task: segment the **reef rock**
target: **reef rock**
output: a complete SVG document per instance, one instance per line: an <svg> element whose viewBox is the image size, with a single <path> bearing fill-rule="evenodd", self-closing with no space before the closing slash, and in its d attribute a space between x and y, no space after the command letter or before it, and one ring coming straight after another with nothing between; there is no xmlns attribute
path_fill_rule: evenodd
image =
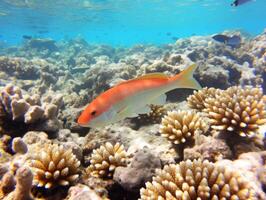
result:
<svg viewBox="0 0 266 200"><path fill-rule="evenodd" d="M121 185L125 190L130 191L137 191L143 186L146 181L150 181L153 175L154 175L155 169L160 168L161 168L161 163L160 159L155 156L146 148L142 149L144 150L139 150L134 156L131 163L128 167L117 167L115 171L113 179Z"/></svg>
<svg viewBox="0 0 266 200"><path fill-rule="evenodd" d="M184 151L184 160L191 159L189 160L198 159L204 160L206 159L210 161L214 162L221 159L227 159L232 157L232 153L229 146L228 146L224 140L211 137L208 137L202 136L200 137L205 139L201 139L202 141L191 148L185 148Z"/></svg>
<svg viewBox="0 0 266 200"><path fill-rule="evenodd" d="M70 187L69 191L68 192L68 197L67 195L66 200L102 200L102 198L95 193L94 190L85 185L79 184L78 185Z"/></svg>

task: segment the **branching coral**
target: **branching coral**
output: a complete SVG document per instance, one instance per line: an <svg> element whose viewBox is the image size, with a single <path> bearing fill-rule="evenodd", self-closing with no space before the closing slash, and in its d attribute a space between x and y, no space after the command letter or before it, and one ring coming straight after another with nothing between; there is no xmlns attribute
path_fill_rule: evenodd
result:
<svg viewBox="0 0 266 200"><path fill-rule="evenodd" d="M108 178L112 177L116 167L122 166L126 166L127 156L127 154L124 148L124 146L117 143L114 145L110 144L112 143L107 142L99 148L93 151L90 162L91 163L87 170L87 172L91 174L96 177L107 178Z"/></svg>
<svg viewBox="0 0 266 200"><path fill-rule="evenodd" d="M192 141L195 133L197 131L205 132L207 129L207 124L205 123L200 115L194 112L188 111L171 111L173 112L168 112L168 113L162 120L161 126L160 127L160 131L162 136L167 138L167 139L175 144L186 143L184 142Z"/></svg>
<svg viewBox="0 0 266 200"><path fill-rule="evenodd" d="M159 105L155 105L151 104L150 106L151 110L149 113L145 114L140 114L138 118L139 121L144 124L155 123L160 123L163 116L166 115L167 111L166 110L163 106Z"/></svg>
<svg viewBox="0 0 266 200"><path fill-rule="evenodd" d="M206 87L201 90L197 91L194 91L192 95L190 95L187 99L188 104L190 108L199 110L200 111L204 109L205 107L204 103L206 98L211 97L215 97L215 95L220 93L221 91L221 90L213 88L206 88Z"/></svg>
<svg viewBox="0 0 266 200"><path fill-rule="evenodd" d="M35 152L37 153L31 157L33 157L30 162L30 166L33 170L34 174L33 184L39 187L44 187L48 189L58 186L67 186L76 181L79 177L79 170L80 162L73 153L71 149L66 150L61 146L55 145L46 145L44 149L40 149L40 152Z"/></svg>
<svg viewBox="0 0 266 200"><path fill-rule="evenodd" d="M11 85L7 85L0 93L0 132L3 134L18 135L22 134L28 130L32 129L37 130L43 130L46 128L48 132L53 132L52 128L54 129L58 128L58 120L56 119L60 103L57 104L52 101L48 102L43 101L38 95L34 95L30 96L26 94L22 94L22 90L15 86ZM46 124L52 123L55 124L54 127L44 126L43 124L38 122L47 122ZM62 97L58 99L62 102ZM17 134L13 132L21 132Z"/></svg>
<svg viewBox="0 0 266 200"><path fill-rule="evenodd" d="M33 199L31 195L31 189L32 185L33 175L30 169L31 168L26 167L22 167L17 170L16 178L16 182L17 182L15 190L13 196L13 200L31 200Z"/></svg>
<svg viewBox="0 0 266 200"><path fill-rule="evenodd" d="M263 95L262 90L258 88L249 88L231 87L215 97L210 97L206 99L204 104L206 108L204 110L208 115L210 119L211 126L214 130L223 131L233 132L238 134L244 137L251 137L255 135L260 125L266 124L265 98Z"/></svg>
<svg viewBox="0 0 266 200"><path fill-rule="evenodd" d="M166 165L163 170L158 171L152 182L147 182L146 187L140 190L142 200L162 199L169 199L173 200L182 199L200 200L207 199L214 199L212 200L225 199L254 200L258 199L254 191L246 180L238 173L221 167L215 167L215 165L206 160L205 161L197 160L192 161L188 160L182 162L179 164Z"/></svg>

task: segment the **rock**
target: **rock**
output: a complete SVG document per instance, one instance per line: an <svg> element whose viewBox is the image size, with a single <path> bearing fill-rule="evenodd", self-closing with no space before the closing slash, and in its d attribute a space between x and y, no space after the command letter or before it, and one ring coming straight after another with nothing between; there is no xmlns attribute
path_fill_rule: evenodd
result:
<svg viewBox="0 0 266 200"><path fill-rule="evenodd" d="M191 160L196 159L200 159L204 160L206 159L210 161L214 162L221 159L232 158L232 153L229 147L224 140L210 137L205 137L204 141L202 143L191 148L185 148L184 151L184 160L191 159Z"/></svg>
<svg viewBox="0 0 266 200"><path fill-rule="evenodd" d="M97 192L95 192L87 186L86 185L78 184L78 185L70 187L69 192L68 190L68 195L66 199L69 200L102 200L102 198L95 193Z"/></svg>
<svg viewBox="0 0 266 200"><path fill-rule="evenodd" d="M50 51L54 51L58 50L58 47L56 45L54 40L50 39L49 38L45 39L34 38L34 39L29 40L27 44L28 48L31 48L41 50L46 50L46 49Z"/></svg>
<svg viewBox="0 0 266 200"><path fill-rule="evenodd" d="M155 169L161 168L161 163L160 159L155 156L147 149L142 149L135 154L131 163L128 167L120 167L116 168L113 179L121 185L124 189L128 191L132 191L136 192L143 186L145 182L150 181L155 172Z"/></svg>
<svg viewBox="0 0 266 200"><path fill-rule="evenodd" d="M29 145L37 143L43 144L47 143L48 139L48 135L44 132L34 131L30 131L26 133L23 137L23 141L28 145Z"/></svg>

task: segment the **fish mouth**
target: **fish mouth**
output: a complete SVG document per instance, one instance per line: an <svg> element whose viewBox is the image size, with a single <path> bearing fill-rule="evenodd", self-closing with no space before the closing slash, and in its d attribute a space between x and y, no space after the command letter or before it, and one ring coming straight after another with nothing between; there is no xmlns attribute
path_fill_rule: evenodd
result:
<svg viewBox="0 0 266 200"><path fill-rule="evenodd" d="M80 118L78 118L77 123L78 125L84 127L88 127L89 122L88 124L88 122L83 122L85 121Z"/></svg>

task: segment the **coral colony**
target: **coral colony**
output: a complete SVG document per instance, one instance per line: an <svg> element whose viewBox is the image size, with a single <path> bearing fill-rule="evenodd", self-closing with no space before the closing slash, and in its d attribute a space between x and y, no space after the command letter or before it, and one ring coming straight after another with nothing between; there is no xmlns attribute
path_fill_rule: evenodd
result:
<svg viewBox="0 0 266 200"><path fill-rule="evenodd" d="M192 37L185 39L179 39L174 43L159 47L150 45L138 45L128 48L116 48L105 45L92 45L81 39L59 42L48 39L38 39L28 38L22 46L1 49L0 68L0 198L5 200L9 199L20 200L38 199L97 200L141 199L146 200L189 200L216 200L220 199L257 200L266 199L266 153L265 149L266 105L266 31L254 38L246 38L241 35L241 46L234 48L213 40L212 36ZM78 126L77 120L85 106L101 93L121 82L147 74L160 72L170 76L177 74L192 64L197 66L194 76L202 86L202 90L178 89L167 93L167 101L164 105L149 104L150 112L122 120L98 129Z"/></svg>

